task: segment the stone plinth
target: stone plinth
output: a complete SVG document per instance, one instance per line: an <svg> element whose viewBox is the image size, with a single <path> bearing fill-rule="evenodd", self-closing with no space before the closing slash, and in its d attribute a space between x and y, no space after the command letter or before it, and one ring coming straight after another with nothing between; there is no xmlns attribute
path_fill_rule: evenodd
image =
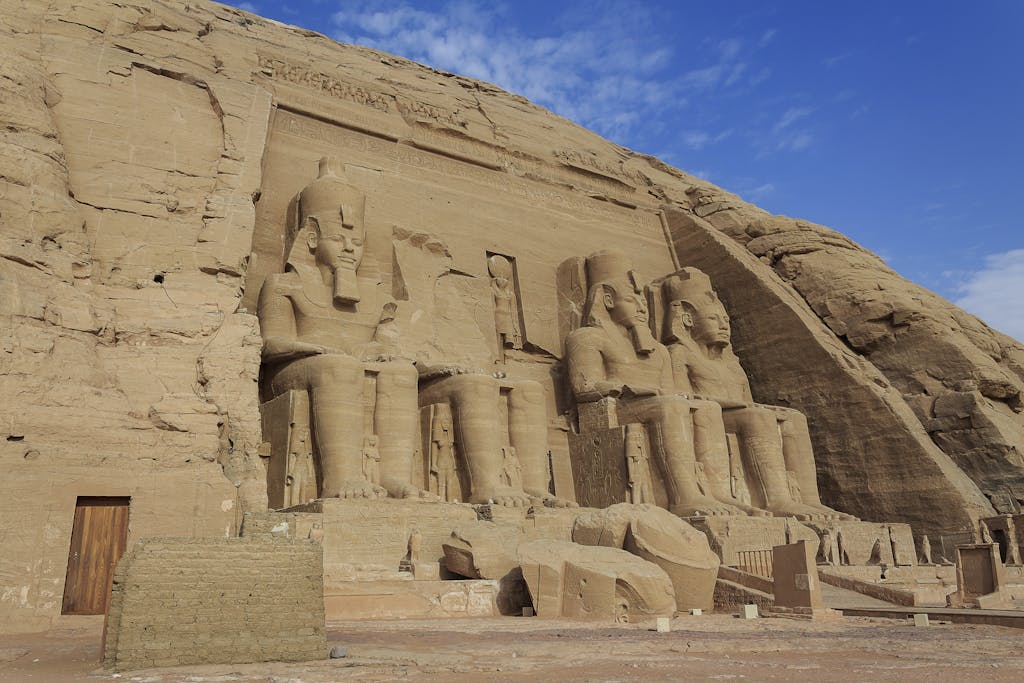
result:
<svg viewBox="0 0 1024 683"><path fill-rule="evenodd" d="M824 606L815 558L815 545L806 541L799 541L793 544L777 546L773 547L773 591L775 607L783 608L797 608L822 609Z"/></svg>
<svg viewBox="0 0 1024 683"><path fill-rule="evenodd" d="M830 555L827 559L821 544L815 549L818 561L825 564L857 566L882 565L889 567L917 565L916 552L912 530L908 524L887 524L858 521L841 521L827 523L811 522L805 523L821 538L827 538L826 533L831 536Z"/></svg>
<svg viewBox="0 0 1024 683"><path fill-rule="evenodd" d="M793 541L802 540L817 543L819 538L810 527L792 519L737 516L729 517L711 517L689 520L693 526L706 534L711 548L720 558L723 565L739 566L741 562L740 552L763 551L770 555L772 547ZM787 525L789 529L789 538L787 539Z"/></svg>

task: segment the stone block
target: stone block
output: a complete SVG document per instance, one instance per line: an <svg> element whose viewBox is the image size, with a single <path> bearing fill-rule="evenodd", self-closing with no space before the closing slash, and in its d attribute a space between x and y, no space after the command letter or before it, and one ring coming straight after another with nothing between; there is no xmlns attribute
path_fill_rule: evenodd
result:
<svg viewBox="0 0 1024 683"><path fill-rule="evenodd" d="M572 537L579 544L622 548L641 558L656 564L666 572L672 581L677 607L681 609L697 608L712 609L714 602L714 593L719 561L708 545L706 536L667 510L650 505L636 505L624 503L601 510L584 513L577 518Z"/></svg>
<svg viewBox="0 0 1024 683"><path fill-rule="evenodd" d="M672 615L676 609L671 581L661 568L620 549L579 545L574 543L541 540L522 543L519 548L522 571L538 616L567 616L583 618L614 618L625 621Z"/></svg>
<svg viewBox="0 0 1024 683"><path fill-rule="evenodd" d="M816 546L806 541L799 541L793 544L773 547L773 593L775 606L782 608L805 608L820 609L824 607L817 567L815 560Z"/></svg>
<svg viewBox="0 0 1024 683"><path fill-rule="evenodd" d="M758 618L758 606L755 604L746 604L741 606L739 615L741 619L749 620Z"/></svg>
<svg viewBox="0 0 1024 683"><path fill-rule="evenodd" d="M658 617L656 620L656 631L659 633L667 633L671 631L671 620L666 617Z"/></svg>
<svg viewBox="0 0 1024 683"><path fill-rule="evenodd" d="M925 613L919 613L913 615L913 622L915 627L925 627L929 626L929 615Z"/></svg>

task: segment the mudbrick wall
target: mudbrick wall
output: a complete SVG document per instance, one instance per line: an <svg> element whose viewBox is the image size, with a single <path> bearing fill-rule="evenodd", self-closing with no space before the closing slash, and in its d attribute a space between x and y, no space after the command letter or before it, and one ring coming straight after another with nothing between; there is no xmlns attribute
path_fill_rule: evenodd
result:
<svg viewBox="0 0 1024 683"><path fill-rule="evenodd" d="M313 540L247 539L145 539L136 543L117 566L105 638L104 667L118 671L187 664L274 661L305 661L327 657L321 546Z"/></svg>

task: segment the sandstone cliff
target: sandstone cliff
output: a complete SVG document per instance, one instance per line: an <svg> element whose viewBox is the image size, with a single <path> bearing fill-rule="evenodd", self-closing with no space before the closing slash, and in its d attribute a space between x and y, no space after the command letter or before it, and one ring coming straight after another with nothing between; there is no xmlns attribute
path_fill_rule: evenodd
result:
<svg viewBox="0 0 1024 683"><path fill-rule="evenodd" d="M368 192L368 215L391 231L379 254L390 287L405 308L404 333L421 356L489 363L484 251L514 255L522 288L525 345L509 368L551 384L552 440L557 452L561 339L555 308L557 261L608 246L626 247L648 277L662 276L676 265L696 265L711 274L735 321L734 343L760 401L797 407L809 416L825 502L870 520L905 521L929 532L965 530L976 516L1012 508L1024 495L1023 346L895 273L869 252L827 228L767 213L655 159L626 150L494 86L289 27L209 2L0 1L0 298L4 473L0 489L0 613L36 614L43 624L59 605L71 519L77 495L133 496L131 535L231 535L241 510L265 507L257 384L260 340L253 304L263 277L281 267L280 221L290 196L306 181L309 161L326 152L347 154L350 175ZM445 325L466 318L479 321L470 336Z"/></svg>

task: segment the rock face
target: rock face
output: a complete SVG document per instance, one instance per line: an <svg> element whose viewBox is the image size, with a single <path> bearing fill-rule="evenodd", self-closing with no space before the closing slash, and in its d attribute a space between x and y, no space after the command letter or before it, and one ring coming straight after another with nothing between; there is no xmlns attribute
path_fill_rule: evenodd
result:
<svg viewBox="0 0 1024 683"><path fill-rule="evenodd" d="M314 179L320 157L339 157L346 180L365 195L367 277L395 302L381 345L401 340L394 356L444 368L436 377L480 367L500 374L483 388L500 396L492 411L514 426L499 433L506 486L528 488L541 460L514 452L512 441L545 436L554 495L564 503L576 498L566 436L575 418L564 383L563 340L577 313L559 290L558 265L598 249L621 249L649 280L689 265L708 273L734 321L734 346L758 402L795 408L808 417L822 502L868 521L910 522L918 533L953 533L1024 498L1023 346L894 273L876 257L829 229L769 214L655 159L628 151L496 87L201 1L23 3L0 0L0 285L0 387L3 395L0 500L0 629L42 630L60 613L73 521L88 497L130 499L129 543L144 536L233 536L243 512L267 509L267 489L260 407L271 387L259 385L261 338L255 309L264 280L285 267L283 235L299 191ZM429 432L420 448L422 467L401 494L432 489ZM540 403L547 421L532 431L515 428L520 406ZM458 476L446 473L445 496L455 499ZM526 502L505 492L478 501Z"/></svg>

